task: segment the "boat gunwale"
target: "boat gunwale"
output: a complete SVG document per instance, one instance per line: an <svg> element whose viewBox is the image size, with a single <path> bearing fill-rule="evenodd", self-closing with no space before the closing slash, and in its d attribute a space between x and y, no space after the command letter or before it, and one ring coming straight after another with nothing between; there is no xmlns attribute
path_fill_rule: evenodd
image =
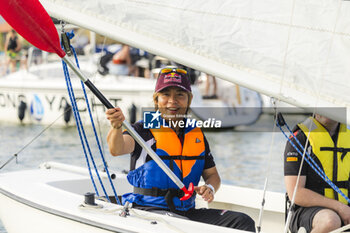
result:
<svg viewBox="0 0 350 233"><path fill-rule="evenodd" d="M70 220L85 224L94 227L109 231L118 232L133 233L137 231L126 230L121 228L120 228L97 222L92 220L67 213L49 208L31 201L27 199L17 196L17 195L5 190L4 189L0 187L0 194L1 194L8 198L17 202L38 210L42 211L46 213L54 215Z"/></svg>

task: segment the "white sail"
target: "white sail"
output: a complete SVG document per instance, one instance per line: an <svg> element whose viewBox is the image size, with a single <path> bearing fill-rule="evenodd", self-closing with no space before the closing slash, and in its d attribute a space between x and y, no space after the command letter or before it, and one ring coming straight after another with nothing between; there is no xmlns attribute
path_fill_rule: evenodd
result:
<svg viewBox="0 0 350 233"><path fill-rule="evenodd" d="M334 109L326 109L320 107L343 107L350 114L350 64L350 2L338 0L265 0L214 0L190 0L184 1L160 0L40 0L50 15L91 30L106 36L197 69L300 107L316 108L317 112L350 125L350 118Z"/></svg>

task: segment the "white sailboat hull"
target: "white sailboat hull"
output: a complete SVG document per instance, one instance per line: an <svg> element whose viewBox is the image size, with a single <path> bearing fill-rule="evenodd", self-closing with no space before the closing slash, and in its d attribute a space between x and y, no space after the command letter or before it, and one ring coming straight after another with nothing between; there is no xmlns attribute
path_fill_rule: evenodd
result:
<svg viewBox="0 0 350 233"><path fill-rule="evenodd" d="M0 217L6 229L10 233L34 232L38 233L59 232L88 232L177 232L244 232L237 230L215 226L153 213L131 209L130 216L124 217L119 216L122 206L97 200L101 208L90 208L80 206L84 201L84 193L94 191L84 168L47 162L41 169L0 174ZM262 191L223 185L216 195L214 203L209 206L213 208L221 208L248 213L257 223ZM262 228L264 232L282 232L284 225L284 201L283 194L267 192L266 202ZM125 179L125 175L117 174L113 182L119 195L132 190L132 188ZM197 197L197 208L206 206L205 202ZM107 187L106 175L101 173L102 178ZM112 191L107 189L108 194L112 196ZM101 194L103 190L98 190Z"/></svg>

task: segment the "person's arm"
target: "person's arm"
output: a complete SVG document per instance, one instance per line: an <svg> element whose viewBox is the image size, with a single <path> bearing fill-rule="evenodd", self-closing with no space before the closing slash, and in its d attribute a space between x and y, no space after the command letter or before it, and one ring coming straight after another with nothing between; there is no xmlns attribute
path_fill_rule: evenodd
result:
<svg viewBox="0 0 350 233"><path fill-rule="evenodd" d="M129 46L126 46L124 53L126 63L129 67L131 65L131 61L130 50Z"/></svg>
<svg viewBox="0 0 350 233"><path fill-rule="evenodd" d="M206 184L201 186L195 187L195 191L200 195L202 196L205 201L208 201L208 203L212 202L214 199L214 195L216 191L218 191L219 188L221 184L221 180L219 175L215 166L204 170L203 171L202 176ZM214 192L209 186L207 185L211 185L214 189Z"/></svg>
<svg viewBox="0 0 350 233"><path fill-rule="evenodd" d="M295 198L295 204L299 205L304 207L319 206L334 210L336 212L337 212L345 224L350 224L350 207L336 200L331 199L317 193L309 189L305 188L306 180L306 176L300 176ZM297 176L285 176L285 183L287 192L290 200L291 200L294 192L294 188L296 185L297 180Z"/></svg>
<svg viewBox="0 0 350 233"><path fill-rule="evenodd" d="M206 169L203 171L202 176L206 184L209 184L213 186L215 190L216 193L220 187L221 183L221 180L217 170L215 166L214 167Z"/></svg>
<svg viewBox="0 0 350 233"><path fill-rule="evenodd" d="M113 55L113 60L119 60L127 62L130 62L129 47L129 46L124 45L117 53Z"/></svg>
<svg viewBox="0 0 350 233"><path fill-rule="evenodd" d="M109 132L107 137L107 141L111 155L116 156L127 154L131 153L134 149L135 145L135 142L133 138L129 135L123 135L122 130L122 123L125 119L125 118L120 108L116 108L112 109L108 109L106 112L106 116L107 118L110 122L112 127L111 128Z"/></svg>

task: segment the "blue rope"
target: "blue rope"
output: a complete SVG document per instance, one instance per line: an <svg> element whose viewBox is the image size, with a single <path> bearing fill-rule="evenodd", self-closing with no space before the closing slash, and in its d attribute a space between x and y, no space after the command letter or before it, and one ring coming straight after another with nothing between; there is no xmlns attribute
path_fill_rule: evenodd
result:
<svg viewBox="0 0 350 233"><path fill-rule="evenodd" d="M84 83L81 81L82 88L84 93L85 101L86 99L86 104L88 109L89 115L94 133L95 134L95 138L98 146L101 158L103 162L104 168L106 172L111 186L114 194L116 198L117 203L120 205L121 205L120 201L119 201L117 193L113 184L112 180L110 176L109 170L103 154L98 136L96 130L96 129L92 115L92 114L85 87ZM80 70L79 62L74 48L71 46L75 59L77 65Z"/></svg>
<svg viewBox="0 0 350 233"><path fill-rule="evenodd" d="M69 87L69 79L68 81L69 74L68 69L66 64L62 59L62 62L65 78L66 83L69 96L70 100L72 104L73 111L74 117L77 123L77 127L78 133L80 138L84 153L89 172L90 178L93 184L93 186L98 197L99 195L99 193L96 187L91 170L91 169L88 157L86 151L85 145L83 140L81 130L79 126L78 127L78 123L80 119L77 115L76 108L78 108L74 105L76 104L74 100L73 102L71 91Z"/></svg>
<svg viewBox="0 0 350 233"><path fill-rule="evenodd" d="M91 168L89 164L89 160L86 154L86 151L84 146L84 142L81 135L83 135L86 145L87 148L97 176L104 193L109 202L110 202L109 196L108 195L106 191L100 176L95 162L93 158L85 132L84 128L82 124L80 116L75 100L74 92L72 87L68 70L66 63L62 61L64 72L65 77L68 91L70 100L72 104L74 114L77 124L77 126L79 134L84 151L84 152L86 159L87 164L89 169L90 177L94 186L97 196L100 196L97 189L91 173Z"/></svg>
<svg viewBox="0 0 350 233"><path fill-rule="evenodd" d="M311 156L307 151L305 151L307 156L306 155L305 160L310 166L325 182L331 186L333 190L334 190L339 194L346 199L348 203L350 203L350 199L330 180L326 175L322 169L318 166ZM303 155L303 154L292 141L283 130L282 128L277 121L276 125L280 128L281 132L282 132L289 142L297 151L302 157ZM288 125L286 124L285 124L292 136L298 144L304 151L305 149L304 147L297 138L290 129Z"/></svg>
<svg viewBox="0 0 350 233"><path fill-rule="evenodd" d="M66 36L67 35L69 39L71 39L75 36L74 31L74 30L69 31L71 32L66 32ZM73 47L71 46L70 46L71 48ZM78 64L77 63L77 65L78 65Z"/></svg>
<svg viewBox="0 0 350 233"><path fill-rule="evenodd" d="M64 62L65 67L67 70L65 71L65 75L68 75L66 78L68 87L69 87L69 93L70 99L72 103L73 107L73 112L75 113L77 125L78 126L77 128L81 130L84 140L83 142L82 138L81 137L82 146L84 143L84 141L88 150L90 158L95 170L97 176L104 193L109 202L110 200L104 186L98 171L96 164L92 155L91 151L85 132L84 128L82 124L79 112L77 106L75 102L75 97L73 89L70 80L67 66ZM95 189L97 196L99 196L99 194L97 191L97 189ZM85 149L84 152L87 158L86 152Z"/></svg>

